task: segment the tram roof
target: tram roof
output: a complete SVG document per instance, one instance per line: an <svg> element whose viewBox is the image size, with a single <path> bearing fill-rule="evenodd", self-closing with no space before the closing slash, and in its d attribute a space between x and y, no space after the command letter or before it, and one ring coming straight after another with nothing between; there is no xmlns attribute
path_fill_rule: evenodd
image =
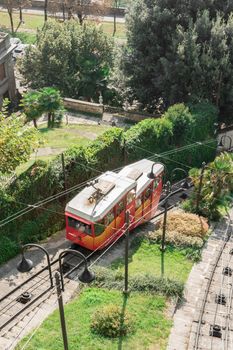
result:
<svg viewBox="0 0 233 350"><path fill-rule="evenodd" d="M149 185L152 180L147 176L151 171L153 164L155 164L153 168L153 172L155 176L156 177L160 175L164 170L164 166L160 163L156 163L147 159L143 159L139 161L129 165L123 168L119 173L119 175L129 178L134 178L137 182L136 192L136 196L144 191L145 188Z"/></svg>
<svg viewBox="0 0 233 350"><path fill-rule="evenodd" d="M99 183L101 189L101 193L106 193L97 201L90 202L89 198L93 196L96 191L92 185L86 187L71 200L66 206L66 212L85 219L89 221L94 222L101 220L108 212L112 208L117 204L124 195L136 186L136 181L133 180L127 177L122 176L122 174L108 171L102 175L97 178L98 181L93 185L97 188Z"/></svg>

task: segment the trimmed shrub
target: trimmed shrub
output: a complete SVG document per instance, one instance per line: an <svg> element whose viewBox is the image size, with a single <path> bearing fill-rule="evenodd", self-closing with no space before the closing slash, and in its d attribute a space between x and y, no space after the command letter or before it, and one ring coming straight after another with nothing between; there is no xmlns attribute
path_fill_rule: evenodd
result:
<svg viewBox="0 0 233 350"><path fill-rule="evenodd" d="M176 281L171 279L158 277L150 274L137 274L139 275L129 276L129 289L132 291L136 291L140 292L161 294L167 296L182 296L184 286L182 282ZM123 290L124 282L123 278L124 278L123 274L118 274L120 273L107 268L101 267L95 267L95 273L96 277L94 285L98 287L110 289Z"/></svg>
<svg viewBox="0 0 233 350"><path fill-rule="evenodd" d="M121 336L125 336L133 330L133 322L131 316L127 311L123 311L120 307L113 304L110 304L105 306L98 309L93 315L91 321L91 327L92 331L101 335L107 337L113 338Z"/></svg>
<svg viewBox="0 0 233 350"><path fill-rule="evenodd" d="M205 219L197 215L183 212L179 210L168 213L167 219L166 234L166 242L172 244L176 246L187 246L202 247L204 238L207 235L209 227ZM162 232L163 220L158 223L158 227L156 231L148 233L147 237L152 241L161 241L162 236Z"/></svg>
<svg viewBox="0 0 233 350"><path fill-rule="evenodd" d="M182 235L196 237L196 236L202 238L207 234L209 227L205 219L204 218L194 214L187 213L180 211L174 211L169 213L168 212L167 221L167 231L169 232L176 231L177 233L181 233ZM158 227L162 228L162 221L161 220Z"/></svg>

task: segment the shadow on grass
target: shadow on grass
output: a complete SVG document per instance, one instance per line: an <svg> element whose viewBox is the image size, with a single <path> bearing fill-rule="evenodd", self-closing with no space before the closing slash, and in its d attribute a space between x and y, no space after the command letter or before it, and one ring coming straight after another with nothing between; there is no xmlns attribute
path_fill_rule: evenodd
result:
<svg viewBox="0 0 233 350"><path fill-rule="evenodd" d="M123 300L121 314L120 323L121 329L123 329L125 314L127 303L128 298L128 294L125 294L124 292L123 296ZM118 341L118 345L117 349L120 350L122 350L122 344L125 336L124 335L120 335L122 336L119 336Z"/></svg>
<svg viewBox="0 0 233 350"><path fill-rule="evenodd" d="M130 243L129 252L128 262L131 263L134 255L140 247L145 237L141 236L135 236ZM115 270L124 266L124 258L117 258L114 262L112 262L111 267L114 271ZM124 235L120 240L120 241L124 241L125 238ZM126 242L123 242L123 243L124 244ZM135 233L130 233L133 234Z"/></svg>

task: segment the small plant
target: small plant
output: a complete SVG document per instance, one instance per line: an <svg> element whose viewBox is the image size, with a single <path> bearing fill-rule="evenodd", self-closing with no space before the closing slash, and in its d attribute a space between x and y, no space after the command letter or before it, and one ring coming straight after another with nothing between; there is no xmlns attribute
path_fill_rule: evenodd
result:
<svg viewBox="0 0 233 350"><path fill-rule="evenodd" d="M113 304L111 304L99 309L93 314L91 322L91 327L92 331L106 337L115 338L115 337L124 336L133 331L133 324L131 316L128 313L118 306Z"/></svg>

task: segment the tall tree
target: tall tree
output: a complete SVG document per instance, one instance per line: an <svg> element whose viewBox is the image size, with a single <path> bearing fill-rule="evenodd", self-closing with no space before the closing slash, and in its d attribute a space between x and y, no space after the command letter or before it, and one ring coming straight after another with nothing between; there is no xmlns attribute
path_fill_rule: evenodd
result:
<svg viewBox="0 0 233 350"><path fill-rule="evenodd" d="M10 21L11 29L12 34L14 34L18 29L23 22L23 9L25 6L30 4L32 2L29 0L3 0L3 4L4 6L7 10L9 17ZM14 10L18 10L19 12L19 21L15 30L14 26L14 22L13 15Z"/></svg>
<svg viewBox="0 0 233 350"><path fill-rule="evenodd" d="M57 18L57 14L61 12L63 13L63 20L69 19L78 19L80 25L83 24L88 15L97 16L95 17L103 16L106 12L107 8L111 5L111 0L104 0L100 1L96 0L59 0L50 3L50 10Z"/></svg>
<svg viewBox="0 0 233 350"><path fill-rule="evenodd" d="M11 32L14 33L14 26L13 13L15 6L15 0L3 0L3 3L7 10L9 16L11 28Z"/></svg>
<svg viewBox="0 0 233 350"><path fill-rule="evenodd" d="M223 1L211 0L205 1L201 0L195 1L182 0L178 1L168 0L136 0L129 10L129 14L127 18L128 47L123 53L121 65L126 76L127 85L131 90L132 96L140 101L144 107L153 111L160 102L161 98L165 107L176 102L207 99L212 102L223 111L232 106L233 92L230 87L233 83L232 18L229 8L225 6Z"/></svg>
<svg viewBox="0 0 233 350"><path fill-rule="evenodd" d="M74 98L82 98L89 101L92 99L98 101L100 92L103 92L106 88L109 71L112 65L112 41L104 34L101 29L91 25L80 26L76 21L67 21L64 23L47 23L42 31L38 32L37 46L29 48L22 61L21 67L21 71L32 88L41 88L47 86L53 86L59 89L63 96Z"/></svg>

